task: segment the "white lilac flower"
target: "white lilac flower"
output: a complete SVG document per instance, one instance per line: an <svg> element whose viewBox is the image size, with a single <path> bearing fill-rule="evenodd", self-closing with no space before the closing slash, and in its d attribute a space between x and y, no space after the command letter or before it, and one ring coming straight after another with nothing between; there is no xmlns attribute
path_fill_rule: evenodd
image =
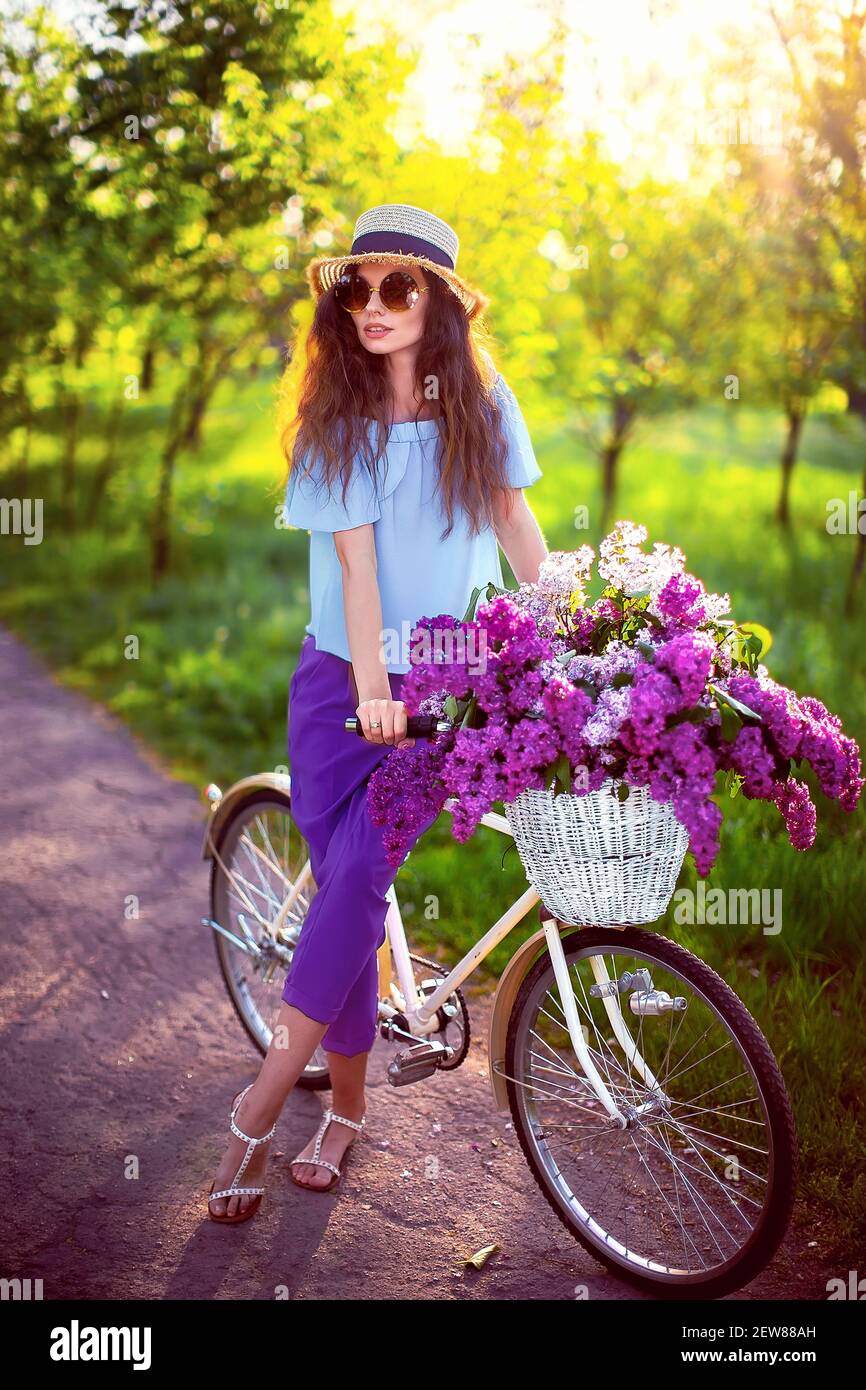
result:
<svg viewBox="0 0 866 1390"><path fill-rule="evenodd" d="M640 548L642 543L647 539L646 527L627 521L618 521L611 532L599 544L598 573L609 583L623 590L639 588L645 571L647 558Z"/></svg>
<svg viewBox="0 0 866 1390"><path fill-rule="evenodd" d="M584 583L588 583L592 576L592 568L595 558L595 551L590 545L582 545L575 553L575 565L579 579Z"/></svg>
<svg viewBox="0 0 866 1390"><path fill-rule="evenodd" d="M630 692L628 688L607 689L601 693L596 708L583 728L582 737L585 743L592 746L610 745L618 736L622 725L630 713Z"/></svg>
<svg viewBox="0 0 866 1390"><path fill-rule="evenodd" d="M546 556L540 565L537 588L540 593L551 596L570 595L579 584L575 552L553 551Z"/></svg>
<svg viewBox="0 0 866 1390"><path fill-rule="evenodd" d="M596 674L596 679L599 684L608 685L616 675L625 672L631 673L642 660L640 653L633 647L619 640L614 640L608 644L604 652L598 659Z"/></svg>
<svg viewBox="0 0 866 1390"><path fill-rule="evenodd" d="M653 553L648 558L648 567L647 580L644 587L650 590L651 597L655 599L673 575L683 573L686 559L684 553L677 547L672 547L664 543L656 542L653 547Z"/></svg>
<svg viewBox="0 0 866 1390"><path fill-rule="evenodd" d="M596 658L588 655L576 655L566 668L566 676L569 681L574 682L582 680L594 681L596 672Z"/></svg>
<svg viewBox="0 0 866 1390"><path fill-rule="evenodd" d="M646 527L628 521L620 521L600 544L599 572L607 582L627 593L648 591L654 599L673 574L683 572L686 556L679 548L658 542L654 544L652 553L648 555L641 548L647 537Z"/></svg>
<svg viewBox="0 0 866 1390"><path fill-rule="evenodd" d="M707 619L718 620L730 612L730 594L719 595L714 593L706 593L702 600Z"/></svg>
<svg viewBox="0 0 866 1390"><path fill-rule="evenodd" d="M563 674L563 664L555 659L543 659L539 664L539 671L545 684L556 677L561 677Z"/></svg>

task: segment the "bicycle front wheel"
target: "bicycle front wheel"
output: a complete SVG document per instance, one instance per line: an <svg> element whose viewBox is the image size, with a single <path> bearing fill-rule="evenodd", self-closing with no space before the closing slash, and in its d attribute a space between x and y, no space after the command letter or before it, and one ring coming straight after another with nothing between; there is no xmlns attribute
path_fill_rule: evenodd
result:
<svg viewBox="0 0 866 1390"><path fill-rule="evenodd" d="M633 1284L664 1298L716 1298L743 1286L765 1266L784 1236L793 1206L798 1163L793 1116L781 1073L762 1031L732 990L707 964L668 939L631 927L621 930L587 928L562 939L573 999L592 1061L627 1124L616 1128L580 1066L567 1028L562 1000L548 952L541 954L520 988L509 1025L505 1060L510 1108L520 1143L543 1194L570 1232L605 1266Z"/></svg>

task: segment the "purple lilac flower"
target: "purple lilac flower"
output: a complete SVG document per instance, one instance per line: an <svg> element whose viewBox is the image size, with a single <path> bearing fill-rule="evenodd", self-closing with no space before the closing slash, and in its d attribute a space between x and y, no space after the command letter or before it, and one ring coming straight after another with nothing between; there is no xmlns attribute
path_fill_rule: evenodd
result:
<svg viewBox="0 0 866 1390"><path fill-rule="evenodd" d="M704 692L716 645L708 634L687 632L675 637L657 650L654 660L656 670L667 672L674 680L678 692L679 710L693 705Z"/></svg>
<svg viewBox="0 0 866 1390"><path fill-rule="evenodd" d="M707 592L702 582L687 572L673 571L657 594L652 597L648 606L648 611L661 619L665 625L665 636L672 636L678 631L695 628L707 620L717 620L730 610L730 595L720 595Z"/></svg>
<svg viewBox="0 0 866 1390"><path fill-rule="evenodd" d="M592 609L596 619L602 619L612 623L618 623L622 616L620 608L611 598L599 598L593 606Z"/></svg>
<svg viewBox="0 0 866 1390"><path fill-rule="evenodd" d="M790 842L794 848L803 851L811 847L815 840L816 828L816 811L807 787L804 783L798 782L793 778L789 778L785 783L776 783L773 799L785 820Z"/></svg>
<svg viewBox="0 0 866 1390"><path fill-rule="evenodd" d="M656 615L667 621L671 628L697 628L700 623L707 618L703 603L703 586L691 576L684 573L674 573L668 580L656 600L655 611Z"/></svg>
<svg viewBox="0 0 866 1390"><path fill-rule="evenodd" d="M718 853L722 813L710 799L714 790L716 767L714 755L708 741L713 735L705 727L688 723L683 723L665 732L659 740L659 751L652 763L648 785L654 798L660 802L671 800L676 815L689 831L690 846L698 872L702 877L709 873Z"/></svg>
<svg viewBox="0 0 866 1390"><path fill-rule="evenodd" d="M641 549L646 529L622 521L600 545L599 574L625 592L650 591L647 611L662 623L638 629L641 647L617 638L595 653L599 624L620 619L619 607L607 598L571 611L573 596L589 578L594 554L588 546L571 555L556 551L542 568L540 585L525 585L480 607L473 623L464 625L448 614L420 620L418 630L451 630L471 654L485 641L486 670L459 660L414 660L402 688L408 711L442 714L445 697L475 698L474 725L439 736L435 744L395 751L373 772L368 795L375 823L384 825L389 862L397 866L422 826L434 818L447 795L458 797L452 833L466 840L495 800L511 801L523 789L547 785L551 764L562 755L586 776L575 780L575 793L599 787L611 775L648 790L657 801L669 801L688 832L698 873L708 874L718 852L721 812L712 799L717 771L731 769L741 774L745 796L773 801L783 815L792 844L804 849L814 842L815 812L806 787L787 775L789 760L809 763L825 793L853 811L863 788L859 748L842 730L841 721L813 697L799 697L774 681L762 664L753 676L734 666L729 650L699 628L728 611L729 597L707 593L701 581L686 572L681 551L657 543L649 555ZM709 687L712 682L755 712L761 722L745 724L731 743L722 737L720 715ZM710 715L697 723L688 716L700 707Z"/></svg>
<svg viewBox="0 0 866 1390"><path fill-rule="evenodd" d="M398 867L423 828L440 810L449 793L442 779L444 749L436 743L418 742L412 748L393 749L374 770L368 782L367 805L370 818L374 825L384 827L383 839L387 861L391 867Z"/></svg>
<svg viewBox="0 0 866 1390"><path fill-rule="evenodd" d="M813 769L825 795L838 801L848 813L855 808L864 784L861 774L860 752L856 743L841 732L841 721L827 711L821 702L809 697L798 698L796 694L765 676L761 681L749 675L734 675L725 682L725 689L760 715L781 757L806 761Z"/></svg>
<svg viewBox="0 0 866 1390"><path fill-rule="evenodd" d="M597 703L582 731L582 738L587 745L598 747L614 743L618 736L623 723L630 713L630 693L627 687L603 690Z"/></svg>
<svg viewBox="0 0 866 1390"><path fill-rule="evenodd" d="M775 758L767 748L762 728L750 724L741 728L731 746L727 760L731 767L743 777L743 794L749 798L772 799L776 782Z"/></svg>
<svg viewBox="0 0 866 1390"><path fill-rule="evenodd" d="M609 685L616 675L631 674L644 659L635 647L617 639L609 643L602 654L597 658L594 678L599 685Z"/></svg>
<svg viewBox="0 0 866 1390"><path fill-rule="evenodd" d="M680 696L675 683L670 676L650 665L636 669L634 683L630 690L629 720L622 727L621 739L627 751L644 756L650 755L656 750L660 737L666 726L668 716L676 712L680 704Z"/></svg>

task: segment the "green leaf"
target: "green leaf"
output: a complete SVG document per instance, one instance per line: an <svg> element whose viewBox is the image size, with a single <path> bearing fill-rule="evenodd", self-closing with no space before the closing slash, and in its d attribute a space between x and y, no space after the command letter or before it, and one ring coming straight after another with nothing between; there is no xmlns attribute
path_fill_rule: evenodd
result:
<svg viewBox="0 0 866 1390"><path fill-rule="evenodd" d="M630 789L627 783L622 783L617 787L616 794L620 802L627 800L630 793Z"/></svg>
<svg viewBox="0 0 866 1390"><path fill-rule="evenodd" d="M757 650L751 639L748 644L759 660L772 647L773 639L771 632L761 624L750 622L739 624L740 631L748 635L753 639L757 639Z"/></svg>
<svg viewBox="0 0 866 1390"><path fill-rule="evenodd" d="M633 684L633 677L632 673L625 671L617 673L610 682L611 688L617 689Z"/></svg>
<svg viewBox="0 0 866 1390"><path fill-rule="evenodd" d="M742 726L742 722L738 714L726 704L721 704L719 708L721 719L721 729L724 740L732 743L736 738Z"/></svg>
<svg viewBox="0 0 866 1390"><path fill-rule="evenodd" d="M473 694L467 703L466 709L461 722L460 727L465 728L469 726L477 708L477 697Z"/></svg>
<svg viewBox="0 0 866 1390"><path fill-rule="evenodd" d="M710 684L708 688L718 701L736 712L742 719L751 718L761 722L761 715L729 694L723 691L714 684Z"/></svg>
<svg viewBox="0 0 866 1390"><path fill-rule="evenodd" d="M572 781L570 765L565 754L561 754L556 758L543 769L544 784L548 788L552 782L554 796L558 794L559 786L566 792L571 792Z"/></svg>
<svg viewBox="0 0 866 1390"><path fill-rule="evenodd" d="M725 787L731 799L736 797L744 781L744 777L733 769L728 769L725 780Z"/></svg>
<svg viewBox="0 0 866 1390"><path fill-rule="evenodd" d="M593 682L585 678L580 678L571 682L576 688L582 690L592 698L595 703L598 700L599 692Z"/></svg>
<svg viewBox="0 0 866 1390"><path fill-rule="evenodd" d="M681 711L671 717L668 721L667 727L674 727L684 722L700 723L709 718L713 712L705 706L695 706L689 709Z"/></svg>
<svg viewBox="0 0 866 1390"><path fill-rule="evenodd" d="M458 703L455 697L450 693L446 698L443 706L446 717L453 721L457 721L460 715Z"/></svg>
<svg viewBox="0 0 866 1390"><path fill-rule="evenodd" d="M479 597L482 591L482 586L478 586L473 589L466 611L463 618L463 622L468 622L473 620L476 606Z"/></svg>
<svg viewBox="0 0 866 1390"><path fill-rule="evenodd" d="M571 768L568 759L564 753L558 759L556 765L556 775L566 792L570 794L572 785Z"/></svg>
<svg viewBox="0 0 866 1390"><path fill-rule="evenodd" d="M635 647L641 652L647 661L654 662L655 658L655 650L647 643L639 641L635 643Z"/></svg>

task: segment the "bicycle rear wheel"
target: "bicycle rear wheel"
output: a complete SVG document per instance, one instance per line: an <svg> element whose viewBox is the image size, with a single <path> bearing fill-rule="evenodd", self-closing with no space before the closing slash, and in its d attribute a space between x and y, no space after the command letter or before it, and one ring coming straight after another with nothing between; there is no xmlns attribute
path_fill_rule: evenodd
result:
<svg viewBox="0 0 866 1390"><path fill-rule="evenodd" d="M243 941L249 930L262 956L251 955L218 932L213 932L220 968L234 1008L250 1039L264 1056L269 1048L281 1001L282 989L315 887L312 882L298 897L279 936L274 931L275 920L308 855L307 846L291 815L291 798L270 790L251 793L239 801L220 834L211 874L211 918ZM296 1084L307 1089L325 1089L331 1085L326 1053L318 1046Z"/></svg>
<svg viewBox="0 0 866 1390"><path fill-rule="evenodd" d="M707 964L668 939L631 927L621 930L585 928L562 939L574 1001L592 1059L629 1126L615 1129L580 1067L570 1039L550 957L545 950L522 983L509 1024L505 1060L509 1101L517 1135L541 1191L573 1236L608 1269L660 1298L716 1298L743 1286L765 1266L784 1236L793 1206L798 1166L796 1132L783 1078L764 1034L733 991ZM686 1003L664 1013L664 995Z"/></svg>

